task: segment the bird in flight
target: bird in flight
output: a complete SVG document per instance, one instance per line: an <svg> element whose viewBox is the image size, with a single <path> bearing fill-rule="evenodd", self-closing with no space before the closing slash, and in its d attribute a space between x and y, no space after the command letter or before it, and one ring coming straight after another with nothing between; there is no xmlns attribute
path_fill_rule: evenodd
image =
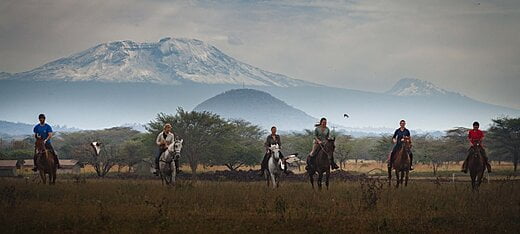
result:
<svg viewBox="0 0 520 234"><path fill-rule="evenodd" d="M348 114L344 114L343 117L345 118L349 118L349 115Z"/></svg>

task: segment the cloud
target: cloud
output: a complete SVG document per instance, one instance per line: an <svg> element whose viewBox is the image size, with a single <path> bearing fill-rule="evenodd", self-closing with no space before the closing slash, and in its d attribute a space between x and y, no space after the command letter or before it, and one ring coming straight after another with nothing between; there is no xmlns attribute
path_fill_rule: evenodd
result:
<svg viewBox="0 0 520 234"><path fill-rule="evenodd" d="M101 43L114 40L155 41L167 36L193 38L207 41L232 56L258 67L297 78L330 85L381 92L389 88L400 78L413 77L430 81L445 88L456 90L483 101L520 108L520 94L513 87L520 87L520 70L517 65L520 60L520 2L512 0L506 1L447 0L443 1L413 0L388 1L380 0L347 1L173 1L102 0L82 1L57 0L49 1L8 0L0 2L0 71L15 72L28 70L57 58L63 57Z"/></svg>

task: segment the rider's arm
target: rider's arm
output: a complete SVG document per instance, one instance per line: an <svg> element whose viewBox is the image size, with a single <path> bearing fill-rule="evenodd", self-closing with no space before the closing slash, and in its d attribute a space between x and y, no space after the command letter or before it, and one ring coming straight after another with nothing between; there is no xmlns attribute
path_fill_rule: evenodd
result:
<svg viewBox="0 0 520 234"><path fill-rule="evenodd" d="M51 139L52 135L53 137L53 132L48 132L48 136L44 141L46 142Z"/></svg>
<svg viewBox="0 0 520 234"><path fill-rule="evenodd" d="M160 141L161 135L163 133L159 133L159 134L156 139L156 143L158 146L162 145L161 139Z"/></svg>
<svg viewBox="0 0 520 234"><path fill-rule="evenodd" d="M51 126L50 125L46 125L47 130L48 134L47 138L43 141L46 142L51 139L53 135L53 131Z"/></svg>
<svg viewBox="0 0 520 234"><path fill-rule="evenodd" d="M396 139L397 133L397 129L394 133L394 134L392 138L393 143L396 144L397 142L397 137Z"/></svg>

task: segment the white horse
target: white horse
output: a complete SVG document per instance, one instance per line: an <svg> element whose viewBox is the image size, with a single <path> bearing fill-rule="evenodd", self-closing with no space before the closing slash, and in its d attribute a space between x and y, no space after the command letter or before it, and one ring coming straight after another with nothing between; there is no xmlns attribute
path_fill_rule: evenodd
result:
<svg viewBox="0 0 520 234"><path fill-rule="evenodd" d="M166 151L162 153L159 159L159 171L163 185L175 185L176 173L176 167L174 159L179 159L183 141L182 139L180 140L175 140L175 142L169 145Z"/></svg>
<svg viewBox="0 0 520 234"><path fill-rule="evenodd" d="M285 165L280 157L280 148L278 144L274 144L269 147L270 155L268 162L268 167L266 173L265 172L267 182L267 186L269 186L270 180L274 189L275 188L279 187L279 178L281 174L285 168Z"/></svg>

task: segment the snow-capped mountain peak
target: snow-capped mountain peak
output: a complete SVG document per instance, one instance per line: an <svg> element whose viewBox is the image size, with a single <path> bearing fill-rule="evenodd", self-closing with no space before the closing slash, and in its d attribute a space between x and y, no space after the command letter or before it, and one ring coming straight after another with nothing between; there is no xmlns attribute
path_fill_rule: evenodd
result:
<svg viewBox="0 0 520 234"><path fill-rule="evenodd" d="M199 40L180 38L163 38L159 42L151 43L139 43L131 41L117 41L101 44L68 57L48 63L31 71L15 74L10 78L21 80L48 80L71 81L91 81L119 83L135 82L169 84L181 84L187 82L210 84L226 84L266 86L290 87L307 85L316 86L312 83L290 78L283 75L265 71L232 58L211 45Z"/></svg>
<svg viewBox="0 0 520 234"><path fill-rule="evenodd" d="M437 96L449 94L455 94L455 93L448 91L437 86L430 82L422 80L410 78L406 78L400 80L389 90L385 93L388 94L398 96Z"/></svg>
<svg viewBox="0 0 520 234"><path fill-rule="evenodd" d="M0 80L9 78L11 75L12 74L0 71Z"/></svg>

